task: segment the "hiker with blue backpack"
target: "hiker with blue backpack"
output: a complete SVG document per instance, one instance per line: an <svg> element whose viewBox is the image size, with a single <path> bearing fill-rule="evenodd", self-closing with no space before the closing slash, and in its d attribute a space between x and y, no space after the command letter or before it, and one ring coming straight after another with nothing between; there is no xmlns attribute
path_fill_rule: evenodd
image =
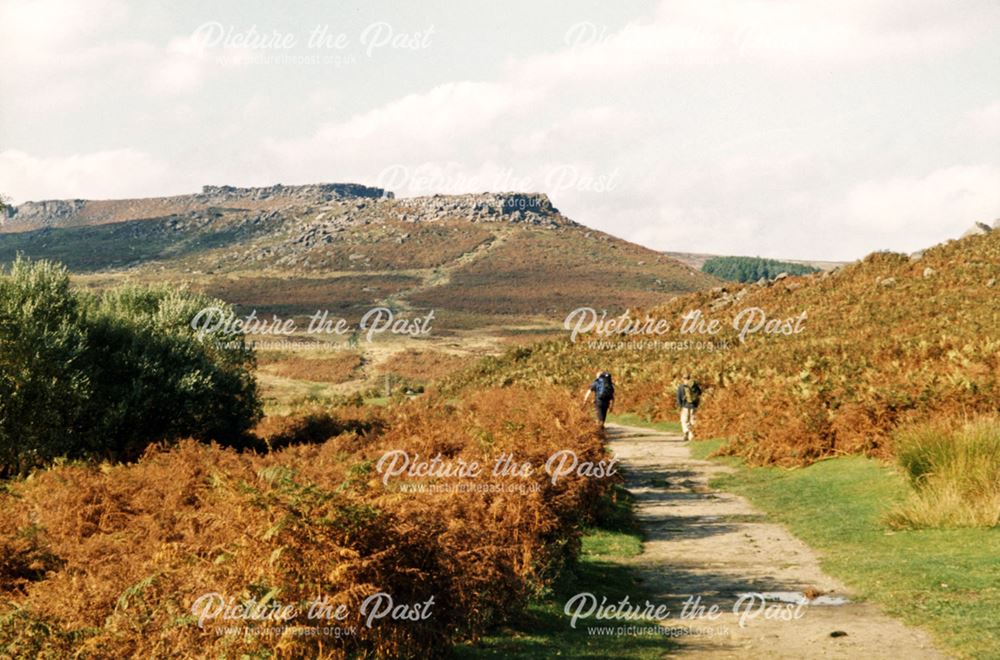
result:
<svg viewBox="0 0 1000 660"><path fill-rule="evenodd" d="M614 388L610 372L603 371L598 373L596 378L586 392L583 401L585 406L592 392L595 397L595 411L597 420L603 429L606 417L613 404L614 398Z"/></svg>
<svg viewBox="0 0 1000 660"><path fill-rule="evenodd" d="M684 374L683 379L677 390L676 397L677 405L681 412L681 424L685 442L694 439L693 428L695 424L696 412L700 402L701 391L700 387L690 374Z"/></svg>

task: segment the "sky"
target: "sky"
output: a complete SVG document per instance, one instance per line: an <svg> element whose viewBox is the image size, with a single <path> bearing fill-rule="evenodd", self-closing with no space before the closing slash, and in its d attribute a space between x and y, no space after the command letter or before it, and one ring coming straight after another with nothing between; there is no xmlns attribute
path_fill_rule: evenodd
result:
<svg viewBox="0 0 1000 660"><path fill-rule="evenodd" d="M995 0L846 0L818 2L772 0L468 1L260 2L1 0L0 192L18 202L41 199L142 197L198 192L203 184L255 185L354 182L385 187L401 196L511 190L544 192L568 218L655 249L807 259L851 260L880 249L910 252L959 235L974 222L1000 219L1000 3Z"/></svg>

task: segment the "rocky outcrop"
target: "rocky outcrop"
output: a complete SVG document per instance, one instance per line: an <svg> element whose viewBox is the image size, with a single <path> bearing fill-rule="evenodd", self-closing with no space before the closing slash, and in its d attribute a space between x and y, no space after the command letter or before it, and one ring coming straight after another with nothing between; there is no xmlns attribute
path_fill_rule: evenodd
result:
<svg viewBox="0 0 1000 660"><path fill-rule="evenodd" d="M459 195L438 195L398 200L395 206L396 218L406 221L424 221L448 218L466 219L472 222L503 222L549 226L564 226L577 224L561 216L545 194L512 193L483 193Z"/></svg>
<svg viewBox="0 0 1000 660"><path fill-rule="evenodd" d="M992 230L991 226L983 222L977 222L961 236L964 238L975 235L989 234Z"/></svg>
<svg viewBox="0 0 1000 660"><path fill-rule="evenodd" d="M25 231L43 228L101 224L195 212L215 206L244 208L248 210L258 210L297 206L314 206L344 200L365 199L392 200L393 194L380 188L348 183L325 183L296 186L275 185L266 187L242 188L231 186L204 186L201 193L168 197L106 200L51 200L25 203L5 211L3 231Z"/></svg>
<svg viewBox="0 0 1000 660"><path fill-rule="evenodd" d="M26 202L15 207L7 207L0 218L0 225L4 226L18 224L28 225L38 228L63 225L80 211L86 204L85 200L73 199L75 200L52 200L33 202Z"/></svg>
<svg viewBox="0 0 1000 660"><path fill-rule="evenodd" d="M196 213L213 208L249 211L278 211L286 215L298 217L313 215L316 221L339 226L394 220L413 222L430 222L446 219L462 219L472 222L503 222L552 228L577 224L563 217L544 194L506 192L454 195L437 195L396 200L393 193L380 188L348 183L324 183L294 186L241 187L206 185L199 194L157 198L106 200L60 200L25 203L8 211L3 231L24 231L42 228L101 224Z"/></svg>
<svg viewBox="0 0 1000 660"><path fill-rule="evenodd" d="M321 202L352 198L393 198L393 193L380 188L348 183L325 183L317 184L286 186L281 184L265 187L242 188L226 185L221 186L205 185L198 197L208 203L220 203L243 199L261 200L275 197L286 198L291 201L312 202Z"/></svg>

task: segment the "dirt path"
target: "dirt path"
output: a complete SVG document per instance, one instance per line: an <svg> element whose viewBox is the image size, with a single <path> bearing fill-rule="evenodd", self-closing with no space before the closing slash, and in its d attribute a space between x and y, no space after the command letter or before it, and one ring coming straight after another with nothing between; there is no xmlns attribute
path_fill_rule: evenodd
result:
<svg viewBox="0 0 1000 660"><path fill-rule="evenodd" d="M873 604L850 602L851 594L843 584L824 574L813 551L778 524L773 523L741 497L708 488L710 477L729 468L718 464L691 459L681 435L608 424L609 445L626 471L626 488L636 496L636 513L645 534L643 553L629 561L656 603L665 603L674 614L664 624L721 633L679 637L679 656L699 658L905 658L909 660L946 657L934 648L927 633L907 627L882 613ZM816 589L826 596L799 608L800 618L789 620L767 619L763 613L755 618L746 617L742 628L733 608L743 593L763 593L767 605L745 598L742 609L794 612L796 606L780 600L800 598L803 591ZM718 605L721 612L717 620L678 620L677 615L688 596L700 597L702 606Z"/></svg>

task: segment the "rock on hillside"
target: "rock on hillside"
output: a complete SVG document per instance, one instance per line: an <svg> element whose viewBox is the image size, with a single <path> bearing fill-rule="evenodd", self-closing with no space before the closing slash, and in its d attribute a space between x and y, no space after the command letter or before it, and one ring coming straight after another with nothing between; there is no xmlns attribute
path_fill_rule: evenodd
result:
<svg viewBox="0 0 1000 660"><path fill-rule="evenodd" d="M383 189L348 183L331 183L294 186L275 185L267 187L241 188L230 186L204 186L201 193L168 197L108 200L60 200L30 201L8 209L0 217L0 232L30 231L47 227L65 227L102 224L196 212L213 207L233 207L246 210L272 210L295 205L313 205L348 199L391 199L393 195Z"/></svg>
<svg viewBox="0 0 1000 660"><path fill-rule="evenodd" d="M993 229L990 225L984 222L977 222L968 230L962 234L962 238L964 238L975 235L981 235L990 233ZM994 222L993 227L1000 225L1000 219Z"/></svg>
<svg viewBox="0 0 1000 660"><path fill-rule="evenodd" d="M559 214L545 194L499 193L484 193L450 196L438 195L400 200L392 210L398 219L405 220L437 219L447 217L462 218L475 222L504 222L556 226L577 225Z"/></svg>
<svg viewBox="0 0 1000 660"><path fill-rule="evenodd" d="M24 203L9 209L0 216L0 233L23 232L45 228L96 225L170 216L195 215L213 209L268 212L277 211L298 216L315 211L322 218L338 217L341 225L378 218L414 222L461 218L473 222L503 222L555 227L575 224L561 216L546 195L508 192L456 195L436 195L395 201L393 193L380 188L348 183L325 183L294 186L277 185L265 187L204 186L200 194L157 198L110 200L50 200Z"/></svg>
<svg viewBox="0 0 1000 660"><path fill-rule="evenodd" d="M277 185L266 187L258 187L242 188L225 185L221 186L204 185L201 194L196 196L207 204L222 204L245 199L259 200L276 197L302 201L326 201L349 198L393 198L393 193L378 188L349 183L326 183L292 186Z"/></svg>

